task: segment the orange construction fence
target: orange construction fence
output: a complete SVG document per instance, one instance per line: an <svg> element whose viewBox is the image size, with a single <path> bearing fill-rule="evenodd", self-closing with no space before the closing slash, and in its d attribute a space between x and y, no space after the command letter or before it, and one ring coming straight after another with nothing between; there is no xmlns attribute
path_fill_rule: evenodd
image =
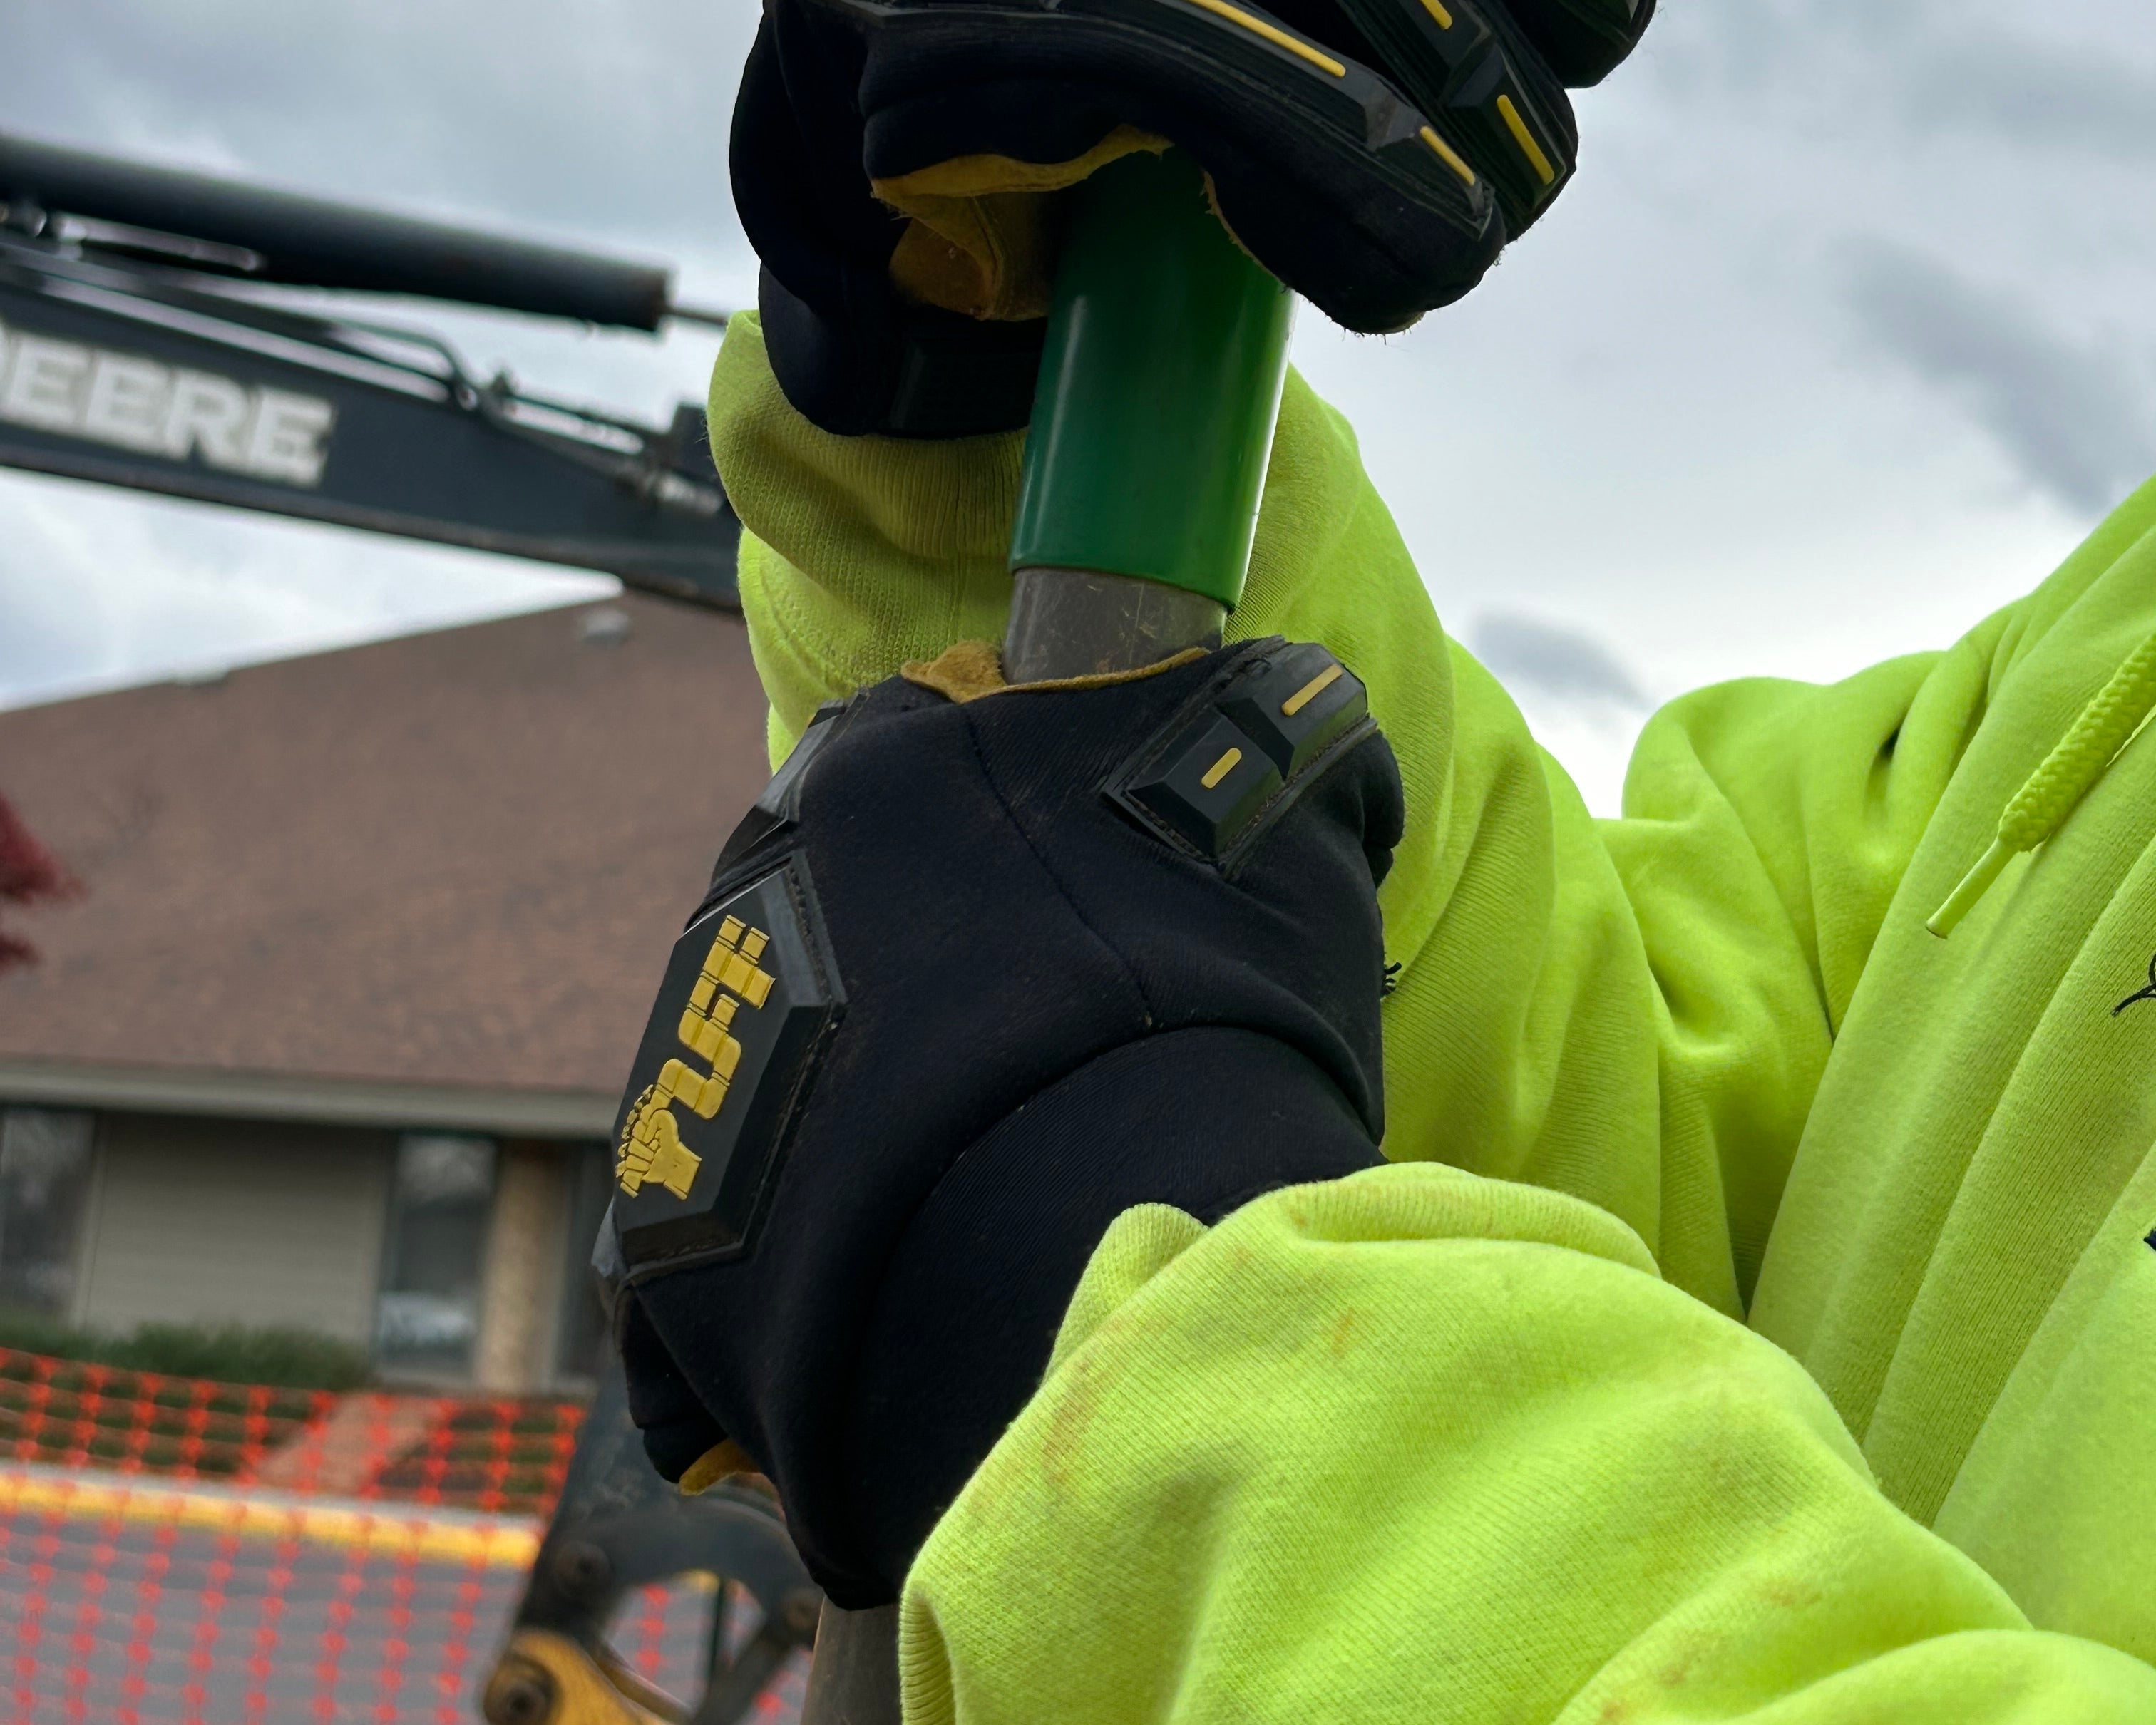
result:
<svg viewBox="0 0 2156 1725"><path fill-rule="evenodd" d="M562 1400L291 1390L184 1378L0 1350L0 1717L15 1725L471 1725L479 1688L502 1640L572 1450L583 1407ZM644 1592L613 1630L617 1648L640 1675L676 1693L694 1692L711 1619L713 1590L687 1584ZM798 1705L798 1682L765 1697L759 1711L781 1719Z"/></svg>

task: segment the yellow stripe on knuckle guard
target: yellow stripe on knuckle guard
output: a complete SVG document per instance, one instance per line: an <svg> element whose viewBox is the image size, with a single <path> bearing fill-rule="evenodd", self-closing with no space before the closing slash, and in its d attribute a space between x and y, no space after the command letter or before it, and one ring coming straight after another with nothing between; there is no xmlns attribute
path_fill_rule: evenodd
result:
<svg viewBox="0 0 2156 1725"><path fill-rule="evenodd" d="M1243 758L1241 748L1232 747L1225 750L1201 778L1200 783L1208 790L1214 789Z"/></svg>
<svg viewBox="0 0 2156 1725"><path fill-rule="evenodd" d="M1428 146L1471 188L1477 184L1477 177L1470 165L1450 147L1431 126L1425 125L1419 128L1419 136Z"/></svg>
<svg viewBox="0 0 2156 1725"><path fill-rule="evenodd" d="M1267 21L1220 0L1187 0L1188 3L1229 22L1293 54L1336 78L1345 78L1345 64Z"/></svg>
<svg viewBox="0 0 2156 1725"><path fill-rule="evenodd" d="M1556 170L1522 116L1509 95L1501 93L1496 99L1496 105L1499 115L1533 171L1545 187L1553 184L1557 177Z"/></svg>
<svg viewBox="0 0 2156 1725"><path fill-rule="evenodd" d="M1316 675L1281 703L1281 711L1285 716L1295 716L1313 699L1342 677L1344 669L1336 662Z"/></svg>

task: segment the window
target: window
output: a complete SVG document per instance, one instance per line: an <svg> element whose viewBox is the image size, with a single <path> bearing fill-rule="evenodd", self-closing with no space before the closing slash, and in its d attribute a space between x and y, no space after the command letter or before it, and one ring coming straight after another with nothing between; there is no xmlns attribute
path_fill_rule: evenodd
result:
<svg viewBox="0 0 2156 1725"><path fill-rule="evenodd" d="M0 1110L0 1305L66 1318L74 1296L79 1242L88 1190L95 1117L87 1113L14 1107Z"/></svg>
<svg viewBox="0 0 2156 1725"><path fill-rule="evenodd" d="M435 1378L470 1376L479 1327L483 1259L495 1178L495 1147L490 1140L438 1134L410 1134L399 1142L392 1190L384 1276L377 1307L377 1354L385 1371Z"/></svg>

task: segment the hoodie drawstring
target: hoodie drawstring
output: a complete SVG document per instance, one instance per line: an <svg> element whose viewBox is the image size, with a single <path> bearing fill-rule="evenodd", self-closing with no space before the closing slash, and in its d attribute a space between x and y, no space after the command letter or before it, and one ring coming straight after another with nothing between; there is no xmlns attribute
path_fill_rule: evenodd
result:
<svg viewBox="0 0 2156 1725"><path fill-rule="evenodd" d="M2013 855L2032 850L2054 834L2156 707L2156 634L2153 634L2120 665L2104 686L2089 701L2068 731L2007 803L1989 848L1925 925L1932 934L1944 939L1988 891Z"/></svg>

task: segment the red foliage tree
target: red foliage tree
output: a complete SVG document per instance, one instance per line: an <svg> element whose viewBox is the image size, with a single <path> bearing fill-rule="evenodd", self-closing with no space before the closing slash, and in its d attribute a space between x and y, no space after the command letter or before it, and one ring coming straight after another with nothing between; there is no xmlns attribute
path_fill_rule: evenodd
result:
<svg viewBox="0 0 2156 1725"><path fill-rule="evenodd" d="M33 834L4 796L0 796L0 905L23 905L65 899L78 895L82 889L49 848ZM26 940L0 927L0 971L38 960L35 948Z"/></svg>

